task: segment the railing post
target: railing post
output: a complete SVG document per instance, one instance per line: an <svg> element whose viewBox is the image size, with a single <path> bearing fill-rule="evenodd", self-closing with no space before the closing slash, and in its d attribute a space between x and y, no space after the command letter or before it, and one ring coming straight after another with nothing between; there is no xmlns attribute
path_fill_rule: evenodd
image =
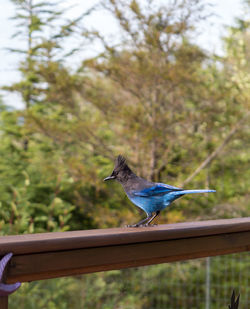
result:
<svg viewBox="0 0 250 309"><path fill-rule="evenodd" d="M8 309L8 296L0 296L0 309Z"/></svg>
<svg viewBox="0 0 250 309"><path fill-rule="evenodd" d="M206 260L206 307L204 308L209 309L210 309L210 257L207 257Z"/></svg>

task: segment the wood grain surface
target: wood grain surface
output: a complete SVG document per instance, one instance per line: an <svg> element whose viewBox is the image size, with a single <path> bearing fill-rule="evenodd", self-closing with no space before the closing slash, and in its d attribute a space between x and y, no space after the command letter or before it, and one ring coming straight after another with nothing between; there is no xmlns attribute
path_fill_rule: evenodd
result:
<svg viewBox="0 0 250 309"><path fill-rule="evenodd" d="M246 251L250 251L250 218L231 219L193 222L163 225L141 228L124 228L106 229L53 233L35 234L0 237L0 256L10 252L14 253L7 272L7 282L40 280L44 279L102 271L170 262Z"/></svg>

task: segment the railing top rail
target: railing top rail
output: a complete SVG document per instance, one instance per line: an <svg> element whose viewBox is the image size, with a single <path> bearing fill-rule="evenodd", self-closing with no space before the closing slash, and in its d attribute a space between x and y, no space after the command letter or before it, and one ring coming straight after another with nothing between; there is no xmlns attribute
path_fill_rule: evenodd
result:
<svg viewBox="0 0 250 309"><path fill-rule="evenodd" d="M191 222L187 222L172 224L168 224L148 227L132 228L122 227L124 228L97 229L76 231L29 234L0 236L0 256L10 252L14 254L26 254L76 249L83 248L100 247L104 246L128 244L166 240L180 239L213 235L250 231L250 216L243 218L225 219Z"/></svg>
<svg viewBox="0 0 250 309"><path fill-rule="evenodd" d="M7 272L7 282L40 280L50 278L94 272L170 262L246 251L250 251L250 217L244 218L191 222L163 225L141 228L123 228L90 230L56 233L29 234L13 236L0 236L0 256L10 252L14 253Z"/></svg>

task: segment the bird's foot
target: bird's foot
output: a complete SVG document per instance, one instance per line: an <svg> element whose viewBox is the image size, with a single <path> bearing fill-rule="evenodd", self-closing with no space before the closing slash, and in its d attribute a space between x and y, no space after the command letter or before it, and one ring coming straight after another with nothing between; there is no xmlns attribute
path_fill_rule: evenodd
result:
<svg viewBox="0 0 250 309"><path fill-rule="evenodd" d="M141 225L135 224L131 225L125 225L125 227L131 228L138 227Z"/></svg>
<svg viewBox="0 0 250 309"><path fill-rule="evenodd" d="M126 225L125 227L133 228L142 227L153 227L158 225L156 224L151 224L145 223L147 224L140 224Z"/></svg>
<svg viewBox="0 0 250 309"><path fill-rule="evenodd" d="M16 291L21 285L21 283L19 282L12 284L6 284L2 282L4 270L5 270L7 264L11 258L13 254L11 253L10 253L6 255L0 260L0 296L6 296Z"/></svg>

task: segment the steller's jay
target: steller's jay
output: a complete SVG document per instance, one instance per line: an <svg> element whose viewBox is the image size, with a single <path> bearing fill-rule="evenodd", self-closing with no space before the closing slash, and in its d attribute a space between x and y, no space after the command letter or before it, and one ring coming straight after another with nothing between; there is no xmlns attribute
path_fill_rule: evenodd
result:
<svg viewBox="0 0 250 309"><path fill-rule="evenodd" d="M115 179L121 183L129 199L137 206L145 211L148 217L133 225L128 226L131 227L148 226L158 214L175 200L180 197L186 194L192 193L196 193L217 192L214 190L185 190L165 184L161 183L157 183L148 181L134 174L128 166L124 157L120 155L116 158L114 170L110 176L105 178L104 181Z"/></svg>

